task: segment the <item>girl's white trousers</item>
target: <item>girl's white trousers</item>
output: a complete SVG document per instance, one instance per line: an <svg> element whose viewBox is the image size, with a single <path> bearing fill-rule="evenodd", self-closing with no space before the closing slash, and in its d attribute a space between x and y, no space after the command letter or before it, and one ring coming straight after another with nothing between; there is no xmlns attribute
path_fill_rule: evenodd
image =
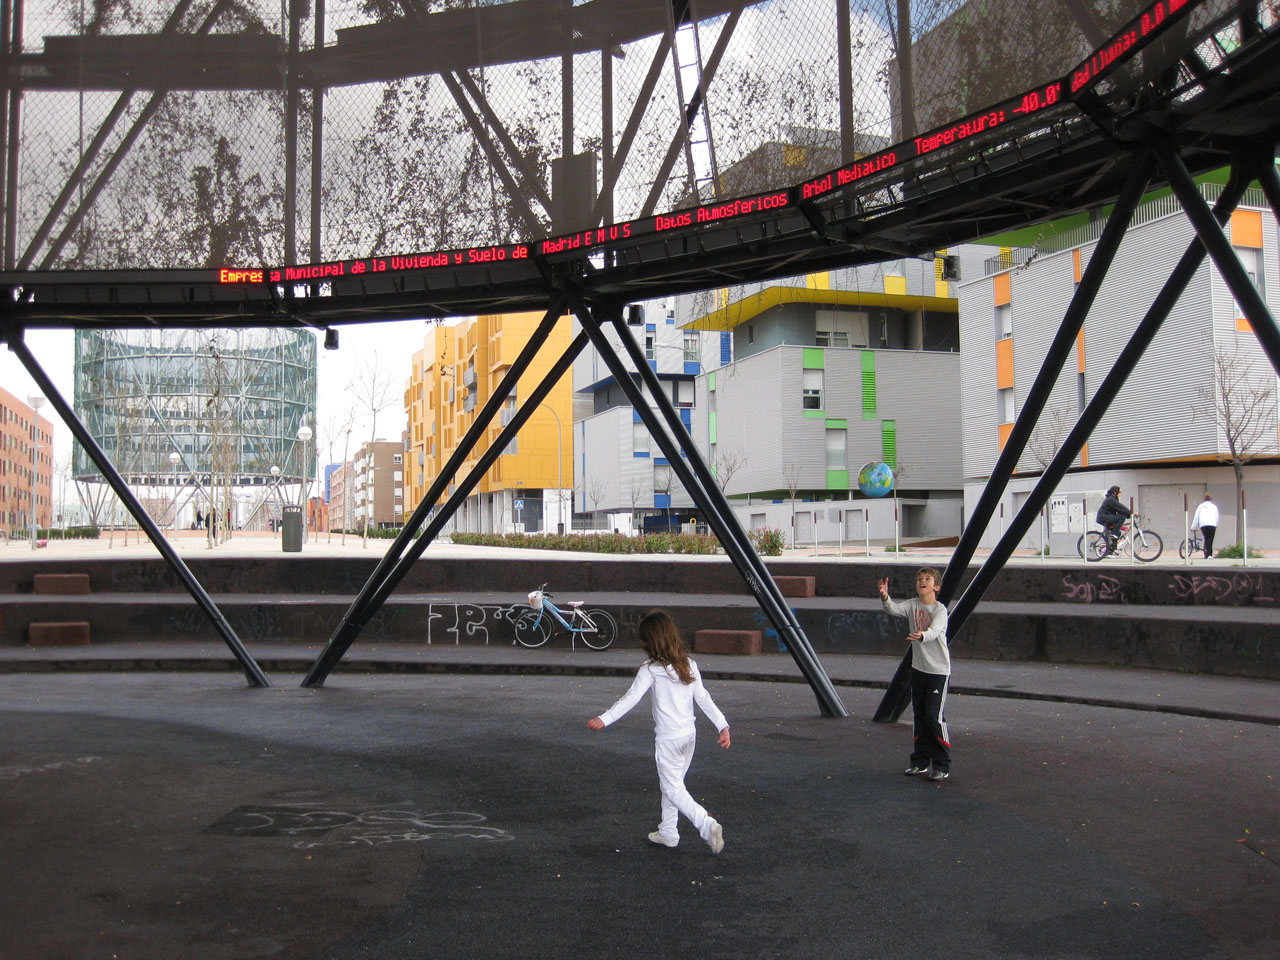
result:
<svg viewBox="0 0 1280 960"><path fill-rule="evenodd" d="M703 807L697 803L685 787L684 780L694 754L696 739L696 734L679 739L655 741L655 756L661 791L661 805L662 817L658 832L670 840L678 840L677 815L682 813L694 826L703 840L708 840L710 826L714 821Z"/></svg>

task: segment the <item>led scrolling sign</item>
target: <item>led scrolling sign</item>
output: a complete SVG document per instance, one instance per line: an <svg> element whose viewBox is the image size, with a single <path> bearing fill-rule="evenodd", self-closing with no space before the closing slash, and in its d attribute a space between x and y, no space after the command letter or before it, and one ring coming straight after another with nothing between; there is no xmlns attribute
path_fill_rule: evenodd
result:
<svg viewBox="0 0 1280 960"><path fill-rule="evenodd" d="M265 269L219 269L218 282L239 284L304 282L373 274L522 261L534 256L601 249L638 236L685 229L783 209L810 200L961 141L995 130L1015 119L1037 113L1063 101L1071 101L1105 77L1168 26L1205 0L1156 0L1109 41L1062 78L877 153L865 157L790 188L619 223L534 242L477 247L439 252L366 258Z"/></svg>

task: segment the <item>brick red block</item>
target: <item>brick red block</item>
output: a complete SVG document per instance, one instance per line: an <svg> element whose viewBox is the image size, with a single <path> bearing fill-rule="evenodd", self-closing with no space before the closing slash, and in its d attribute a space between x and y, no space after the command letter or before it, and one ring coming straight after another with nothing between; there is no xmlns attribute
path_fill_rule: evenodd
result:
<svg viewBox="0 0 1280 960"><path fill-rule="evenodd" d="M34 594L90 594L89 574L46 574L34 575Z"/></svg>
<svg viewBox="0 0 1280 960"><path fill-rule="evenodd" d="M750 655L761 654L762 635L759 630L702 629L695 632L694 643L695 652L701 654Z"/></svg>
<svg viewBox="0 0 1280 960"><path fill-rule="evenodd" d="M816 596L816 578L812 576L775 576L774 578L779 587L783 597L810 598Z"/></svg>
<svg viewBox="0 0 1280 960"><path fill-rule="evenodd" d="M31 623L28 627L28 641L31 646L36 647L90 644L90 626L88 622L46 622L44 623Z"/></svg>

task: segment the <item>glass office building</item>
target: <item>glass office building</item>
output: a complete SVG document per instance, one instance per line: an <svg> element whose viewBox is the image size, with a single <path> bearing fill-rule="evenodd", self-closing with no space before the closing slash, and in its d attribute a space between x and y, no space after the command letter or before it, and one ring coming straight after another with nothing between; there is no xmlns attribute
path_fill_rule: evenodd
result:
<svg viewBox="0 0 1280 960"><path fill-rule="evenodd" d="M194 476L201 482L247 487L271 482L274 466L284 483L300 481L305 454L296 437L302 423L314 428L317 351L314 333L296 329L170 330L79 330L75 340L75 410L92 435L130 485L163 486ZM93 482L103 478L78 443L74 448L73 471L76 481Z"/></svg>

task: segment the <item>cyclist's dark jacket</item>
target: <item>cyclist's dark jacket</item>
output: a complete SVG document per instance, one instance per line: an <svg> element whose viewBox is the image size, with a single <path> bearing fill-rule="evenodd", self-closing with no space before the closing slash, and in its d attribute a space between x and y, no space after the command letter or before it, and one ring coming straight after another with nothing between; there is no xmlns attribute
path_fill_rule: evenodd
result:
<svg viewBox="0 0 1280 960"><path fill-rule="evenodd" d="M1126 507L1115 494L1107 494L1096 515L1097 522L1104 525L1109 525L1130 517L1133 511Z"/></svg>

